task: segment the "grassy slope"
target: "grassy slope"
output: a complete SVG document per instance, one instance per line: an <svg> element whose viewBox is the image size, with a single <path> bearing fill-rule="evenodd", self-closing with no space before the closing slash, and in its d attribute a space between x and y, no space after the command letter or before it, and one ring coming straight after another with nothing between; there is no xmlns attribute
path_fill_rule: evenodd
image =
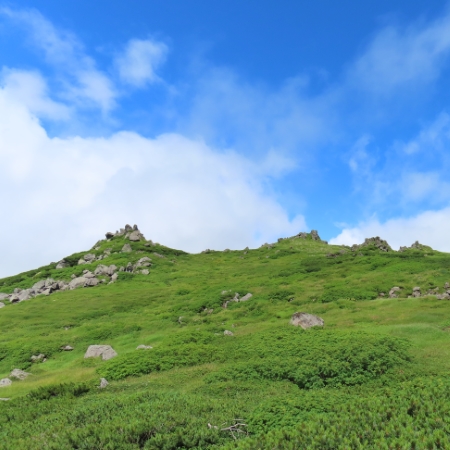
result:
<svg viewBox="0 0 450 450"><path fill-rule="evenodd" d="M424 290L450 282L450 256L432 250L382 253L370 248L355 253L348 250L334 259L325 256L330 252L337 252L342 249L305 239L286 239L272 246L248 251L216 252L190 255L160 246L145 247L143 243L132 243L133 254L117 253L126 241L116 237L111 242L101 241L99 254L108 247L114 249L110 257L98 263L122 265L148 255L153 261L150 276L121 273L117 284L54 294L0 309L0 379L16 367L28 370L34 375L0 391L0 397L10 397L12 401L0 403L0 448L212 448L235 444L230 433L207 429L207 422L220 425L240 415L249 420L252 437L245 440L249 448L302 448L301 443L288 447L283 437L274 437L271 442L258 443L258 433L275 432L283 427L288 430L304 420L309 427L308 414L325 413L332 414L335 407L379 392L379 398L387 397L381 390L393 383L404 383L419 376L426 380L445 379L450 368L450 302L433 298L406 298L417 285ZM412 362L403 364L389 375L354 386L302 389L291 380L265 375L253 380L254 374L218 381L208 376L247 358L249 362L265 351L264 336L272 339L289 329L288 320L296 310L318 314L325 320L325 337L323 349L340 333L347 333L351 342L359 340L357 331L363 331L372 339L384 335L407 339ZM51 400L33 399L25 395L58 383L97 383L101 374L113 374L116 366L99 361L82 359L86 348L92 344L111 344L118 353L122 370L133 358L147 358L134 349L140 344L152 345L159 354L175 358L174 368L112 382L104 392L93 389L80 397L56 396ZM0 292L10 292L16 287L30 287L34 282L46 277L69 280L72 273L79 275L85 268L94 269L97 264L55 270L48 266L0 281ZM197 334L207 336L206 345L213 349L213 357L200 356L183 367L182 356L173 354L177 344L193 354L199 343L187 344L183 337ZM222 290L255 294L250 301L222 308ZM378 292L388 292L395 285L403 288L398 299L377 299ZM356 443L326 444L309 443L314 448L359 448ZM272 413L281 405L290 405L294 398L303 403L291 407L303 412L296 417L290 408ZM44 353L50 357L46 363L31 365L30 355ZM255 336L262 336L261 341L248 351L243 347ZM89 428L89 421L98 414L101 431ZM59 352L61 345L73 345L74 352ZM235 337L222 337L224 329L233 330ZM306 342L314 342L314 335L305 334ZM75 263L84 252L68 258ZM294 424L284 420L295 416ZM154 252L166 255L160 259ZM119 422L125 428L118 432Z"/></svg>

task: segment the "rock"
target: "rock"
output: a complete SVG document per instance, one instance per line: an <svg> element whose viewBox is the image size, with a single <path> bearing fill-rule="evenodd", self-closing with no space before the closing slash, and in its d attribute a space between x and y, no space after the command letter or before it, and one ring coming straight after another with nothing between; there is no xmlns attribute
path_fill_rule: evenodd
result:
<svg viewBox="0 0 450 450"><path fill-rule="evenodd" d="M138 345L136 349L138 350L141 349L145 350L154 348L152 346L142 345Z"/></svg>
<svg viewBox="0 0 450 450"><path fill-rule="evenodd" d="M448 293L444 293L442 294L437 294L436 297L437 299L442 300L446 299L450 299L450 294Z"/></svg>
<svg viewBox="0 0 450 450"><path fill-rule="evenodd" d="M119 274L115 273L111 276L111 282L113 282L117 281L118 277L118 275Z"/></svg>
<svg viewBox="0 0 450 450"><path fill-rule="evenodd" d="M447 281L444 285L444 289L449 289L450 287L450 285ZM0 294L0 298L1 300L1 296Z"/></svg>
<svg viewBox="0 0 450 450"><path fill-rule="evenodd" d="M84 255L84 260L87 262L91 262L96 260L96 255L94 254L88 254Z"/></svg>
<svg viewBox="0 0 450 450"><path fill-rule="evenodd" d="M117 267L114 265L109 266L103 265L102 264L98 266L97 267L94 272L95 275L104 275L111 276L117 271Z"/></svg>
<svg viewBox="0 0 450 450"><path fill-rule="evenodd" d="M144 237L140 231L139 230L135 230L131 232L128 238L131 241L136 242L142 240L140 239L144 239Z"/></svg>
<svg viewBox="0 0 450 450"><path fill-rule="evenodd" d="M71 279L74 279L78 277L74 274L72 274L71 277Z"/></svg>
<svg viewBox="0 0 450 450"><path fill-rule="evenodd" d="M139 272L144 275L148 275L150 273L148 269L144 269Z"/></svg>
<svg viewBox="0 0 450 450"><path fill-rule="evenodd" d="M72 290L82 287L84 287L87 280L87 278L83 277L79 277L72 279L69 284L69 289Z"/></svg>
<svg viewBox="0 0 450 450"><path fill-rule="evenodd" d="M107 387L109 383L108 382L105 378L101 378L100 381L100 386L98 387L102 389Z"/></svg>
<svg viewBox="0 0 450 450"><path fill-rule="evenodd" d="M92 345L90 346L89 346L83 358L98 357L102 356L102 360L108 360L118 355L110 345Z"/></svg>
<svg viewBox="0 0 450 450"><path fill-rule="evenodd" d="M10 373L9 377L15 378L19 380L24 380L31 374L19 369L15 369Z"/></svg>
<svg viewBox="0 0 450 450"><path fill-rule="evenodd" d="M3 302L0 302L0 309L6 306L5 305Z"/></svg>
<svg viewBox="0 0 450 450"><path fill-rule="evenodd" d="M401 290L400 287L393 287L389 292L389 298L396 298L398 297L396 293L397 292Z"/></svg>
<svg viewBox="0 0 450 450"><path fill-rule="evenodd" d="M8 401L11 399L9 398L0 398L0 401Z"/></svg>
<svg viewBox="0 0 450 450"><path fill-rule="evenodd" d="M44 354L41 354L37 355L32 355L30 359L31 359L32 362L37 362L44 361L46 360L46 356Z"/></svg>
<svg viewBox="0 0 450 450"><path fill-rule="evenodd" d="M318 316L307 313L300 312L296 312L291 318L290 323L295 326L299 326L304 329L307 329L312 327L319 326L324 327L324 320Z"/></svg>
<svg viewBox="0 0 450 450"><path fill-rule="evenodd" d="M247 301L254 296L250 293L247 293L246 295L239 299L241 300L238 301L242 302Z"/></svg>
<svg viewBox="0 0 450 450"><path fill-rule="evenodd" d="M69 267L69 263L63 259L64 260L59 261L56 266L56 269L63 269L67 267Z"/></svg>
<svg viewBox="0 0 450 450"><path fill-rule="evenodd" d="M9 299L10 295L11 294L0 293L0 300L4 300Z"/></svg>
<svg viewBox="0 0 450 450"><path fill-rule="evenodd" d="M95 278L95 276L92 272L88 271L84 271L83 273L83 277L88 279Z"/></svg>
<svg viewBox="0 0 450 450"><path fill-rule="evenodd" d="M225 330L223 334L226 336L234 336L234 333L228 330Z"/></svg>
<svg viewBox="0 0 450 450"><path fill-rule="evenodd" d="M11 385L12 383L12 381L8 378L3 378L5 379L0 379L0 387L6 387Z"/></svg>
<svg viewBox="0 0 450 450"><path fill-rule="evenodd" d="M18 303L20 300L18 295L12 294L9 299L10 301L10 303Z"/></svg>
<svg viewBox="0 0 450 450"><path fill-rule="evenodd" d="M419 297L421 296L421 292L420 287L414 287L413 289L412 296L415 297Z"/></svg>
<svg viewBox="0 0 450 450"><path fill-rule="evenodd" d="M72 351L75 349L72 346L68 345L64 346L63 347L62 345L61 350L66 351Z"/></svg>
<svg viewBox="0 0 450 450"><path fill-rule="evenodd" d="M154 255L160 258L165 258L165 256L156 252L154 252Z"/></svg>
<svg viewBox="0 0 450 450"><path fill-rule="evenodd" d="M354 244L350 249L354 252L361 248L367 247L374 246L380 250L385 252L392 251L392 249L388 243L384 240L377 236L378 237L366 238L365 240L362 244L358 245L359 244Z"/></svg>
<svg viewBox="0 0 450 450"><path fill-rule="evenodd" d="M139 259L136 264L136 267L147 267L151 266L151 262L152 260L148 257L144 257L140 259Z"/></svg>
<svg viewBox="0 0 450 450"><path fill-rule="evenodd" d="M132 250L131 245L127 243L128 244L126 244L123 246L121 251L124 252L132 252Z"/></svg>
<svg viewBox="0 0 450 450"><path fill-rule="evenodd" d="M32 289L27 289L23 290L18 294L19 302L27 300L34 298L35 295L34 294L35 291Z"/></svg>
<svg viewBox="0 0 450 450"><path fill-rule="evenodd" d="M84 287L93 287L98 285L99 284L99 280L96 278L87 278L86 282L85 283Z"/></svg>
<svg viewBox="0 0 450 450"><path fill-rule="evenodd" d="M115 234L111 232L107 232L105 235L106 239L110 239L114 237L115 235Z"/></svg>

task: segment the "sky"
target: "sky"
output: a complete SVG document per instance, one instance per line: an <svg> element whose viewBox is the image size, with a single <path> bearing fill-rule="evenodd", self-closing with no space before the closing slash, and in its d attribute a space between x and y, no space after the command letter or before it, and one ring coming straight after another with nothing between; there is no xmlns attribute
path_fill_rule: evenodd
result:
<svg viewBox="0 0 450 450"><path fill-rule="evenodd" d="M0 278L63 259L66 255L92 247L107 232L136 223L148 239L191 252L253 247L315 228L329 243L350 245L378 235L397 248L417 241L450 253L450 3L445 1L387 0L298 1L176 0L106 0L67 2L50 0L0 2Z"/></svg>

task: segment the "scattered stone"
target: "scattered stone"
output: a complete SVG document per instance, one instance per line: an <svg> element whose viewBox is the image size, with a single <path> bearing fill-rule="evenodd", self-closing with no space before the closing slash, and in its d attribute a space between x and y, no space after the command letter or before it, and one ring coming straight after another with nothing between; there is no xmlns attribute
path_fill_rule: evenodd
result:
<svg viewBox="0 0 450 450"><path fill-rule="evenodd" d="M152 260L148 257L144 257L140 259L139 259L136 264L135 267L147 267L151 266L151 262Z"/></svg>
<svg viewBox="0 0 450 450"><path fill-rule="evenodd" d="M94 254L88 254L84 255L84 260L87 262L91 262L96 260L96 255Z"/></svg>
<svg viewBox="0 0 450 450"><path fill-rule="evenodd" d="M10 373L9 377L11 378L15 378L19 380L24 380L31 374L19 369L15 369Z"/></svg>
<svg viewBox="0 0 450 450"><path fill-rule="evenodd" d="M0 387L6 387L11 385L12 383L12 381L8 378L3 378L5 379L0 379Z"/></svg>
<svg viewBox="0 0 450 450"><path fill-rule="evenodd" d="M98 285L99 284L99 280L96 278L87 278L86 282L85 283L84 287L93 287Z"/></svg>
<svg viewBox="0 0 450 450"><path fill-rule="evenodd" d="M100 383L99 388L103 389L107 387L109 383L108 382L105 378L101 378L100 381Z"/></svg>
<svg viewBox="0 0 450 450"><path fill-rule="evenodd" d="M246 295L239 299L241 300L238 301L242 302L247 301L254 296L250 293L247 293Z"/></svg>
<svg viewBox="0 0 450 450"><path fill-rule="evenodd" d="M156 252L154 252L154 255L160 258L165 258L165 256Z"/></svg>
<svg viewBox="0 0 450 450"><path fill-rule="evenodd" d="M414 287L413 289L412 296L415 297L419 297L421 296L421 292L420 287Z"/></svg>
<svg viewBox="0 0 450 450"><path fill-rule="evenodd" d="M144 269L139 272L144 275L148 275L150 273L148 269Z"/></svg>
<svg viewBox="0 0 450 450"><path fill-rule="evenodd" d="M118 275L119 274L115 273L111 276L111 282L113 282L117 281L118 277Z"/></svg>
<svg viewBox="0 0 450 450"><path fill-rule="evenodd" d="M319 326L324 327L324 320L318 316L307 313L300 312L296 312L291 318L290 323L295 326L299 326L304 329L307 329L312 327Z"/></svg>
<svg viewBox="0 0 450 450"><path fill-rule="evenodd" d="M93 345L89 346L84 356L84 358L96 357L102 357L102 360L108 360L116 356L117 356L117 352L109 345Z"/></svg>
<svg viewBox="0 0 450 450"><path fill-rule="evenodd" d="M9 299L10 295L11 294L0 293L0 300L4 300Z"/></svg>
<svg viewBox="0 0 450 450"><path fill-rule="evenodd" d="M140 231L138 230L133 230L135 231L131 232L128 238L130 241L135 242L139 241L142 239L144 239L144 237Z"/></svg>
<svg viewBox="0 0 450 450"><path fill-rule="evenodd" d="M139 350L141 349L145 350L154 348L152 346L142 345L138 345L136 349Z"/></svg>
<svg viewBox="0 0 450 450"><path fill-rule="evenodd" d="M223 334L226 336L234 336L234 333L228 330L225 330Z"/></svg>
<svg viewBox="0 0 450 450"><path fill-rule="evenodd" d="M69 289L72 290L82 287L84 287L87 280L87 278L83 277L79 277L72 279L69 284Z"/></svg>
<svg viewBox="0 0 450 450"><path fill-rule="evenodd" d="M45 362L46 360L46 355L44 354L40 354L38 355L32 355L30 359L31 359L32 362L41 362L39 361Z"/></svg>
<svg viewBox="0 0 450 450"><path fill-rule="evenodd" d="M132 250L131 245L127 243L128 244L126 244L123 246L121 251L124 252L132 252Z"/></svg>
<svg viewBox="0 0 450 450"><path fill-rule="evenodd" d="M389 298L398 298L398 295L395 293L398 292L401 290L400 287L393 287L389 292Z"/></svg>
<svg viewBox="0 0 450 450"><path fill-rule="evenodd" d="M75 349L72 346L68 345L64 346L62 346L61 349L63 351L72 351Z"/></svg>
<svg viewBox="0 0 450 450"><path fill-rule="evenodd" d="M5 305L3 302L0 302L0 309L6 306Z"/></svg>

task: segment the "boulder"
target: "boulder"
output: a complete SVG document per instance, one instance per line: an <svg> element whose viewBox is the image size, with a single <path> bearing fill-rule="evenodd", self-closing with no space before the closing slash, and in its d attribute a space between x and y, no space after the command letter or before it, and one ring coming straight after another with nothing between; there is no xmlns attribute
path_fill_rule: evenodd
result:
<svg viewBox="0 0 450 450"><path fill-rule="evenodd" d="M19 302L27 300L34 298L34 290L32 289L27 289L23 290L18 294Z"/></svg>
<svg viewBox="0 0 450 450"><path fill-rule="evenodd" d="M56 266L56 269L63 269L67 267L69 267L69 263L63 259L64 260L59 261Z"/></svg>
<svg viewBox="0 0 450 450"><path fill-rule="evenodd" d="M144 237L140 231L138 230L133 230L128 237L129 240L135 242L139 241L142 239L144 239Z"/></svg>
<svg viewBox="0 0 450 450"><path fill-rule="evenodd" d="M8 378L3 378L5 379L0 379L0 387L6 387L11 385L12 383L12 381Z"/></svg>
<svg viewBox="0 0 450 450"><path fill-rule="evenodd" d="M151 262L152 260L148 257L144 257L140 259L139 259L136 264L136 267L147 267L151 266Z"/></svg>
<svg viewBox="0 0 450 450"><path fill-rule="evenodd" d="M101 378L100 381L100 383L99 388L103 389L107 387L109 383L108 382L105 378Z"/></svg>
<svg viewBox="0 0 450 450"><path fill-rule="evenodd" d="M31 359L32 362L35 362L46 361L46 355L42 354L38 354L40 355L32 355L30 359Z"/></svg>
<svg viewBox="0 0 450 450"><path fill-rule="evenodd" d="M11 378L15 378L19 380L24 380L31 374L19 369L15 369L10 373L9 377Z"/></svg>
<svg viewBox="0 0 450 450"><path fill-rule="evenodd" d="M0 300L4 300L9 299L10 295L11 294L0 293Z"/></svg>
<svg viewBox="0 0 450 450"><path fill-rule="evenodd" d="M234 336L234 333L228 330L225 330L223 334L226 336Z"/></svg>
<svg viewBox="0 0 450 450"><path fill-rule="evenodd" d="M238 300L241 302L247 301L251 298L252 298L253 295L251 293L247 293L247 294Z"/></svg>
<svg viewBox="0 0 450 450"><path fill-rule="evenodd" d="M150 273L148 269L144 269L139 272L144 275L148 275Z"/></svg>
<svg viewBox="0 0 450 450"><path fill-rule="evenodd" d="M126 244L123 246L121 251L124 252L132 252L132 250L131 245L127 243L128 244Z"/></svg>
<svg viewBox="0 0 450 450"><path fill-rule="evenodd" d="M85 283L84 287L93 287L98 285L99 284L99 280L96 278L87 278L86 282Z"/></svg>
<svg viewBox="0 0 450 450"><path fill-rule="evenodd" d="M62 346L61 349L61 350L66 351L72 351L75 349L71 346L67 345L66 346Z"/></svg>
<svg viewBox="0 0 450 450"><path fill-rule="evenodd" d="M46 280L42 280L37 282L31 287L36 291L38 291L44 288L45 286Z"/></svg>
<svg viewBox="0 0 450 450"><path fill-rule="evenodd" d="M110 239L114 237L115 235L115 234L111 232L107 232L105 235L106 239Z"/></svg>
<svg viewBox="0 0 450 450"><path fill-rule="evenodd" d="M0 309L6 306L5 305L3 302L0 302Z"/></svg>
<svg viewBox="0 0 450 450"><path fill-rule="evenodd" d="M142 345L138 345L136 349L138 350L142 349L143 350L151 349L153 348L152 346Z"/></svg>
<svg viewBox="0 0 450 450"><path fill-rule="evenodd" d="M18 303L20 300L18 295L14 294L12 294L9 299L10 301L10 303Z"/></svg>
<svg viewBox="0 0 450 450"><path fill-rule="evenodd" d="M421 296L421 292L420 287L414 287L413 289L412 296L415 297L419 297Z"/></svg>
<svg viewBox="0 0 450 450"><path fill-rule="evenodd" d="M312 314L300 312L296 312L291 318L290 323L295 326L299 326L304 329L307 329L312 327L319 326L324 327L324 320L318 316Z"/></svg>
<svg viewBox="0 0 450 450"><path fill-rule="evenodd" d="M117 281L118 277L118 275L119 274L115 273L111 276L111 282L113 282Z"/></svg>
<svg viewBox="0 0 450 450"><path fill-rule="evenodd" d="M77 288L84 287L87 280L87 278L83 277L79 277L72 279L69 284L69 289L72 290Z"/></svg>
<svg viewBox="0 0 450 450"><path fill-rule="evenodd" d="M84 358L96 357L102 357L102 360L108 360L116 356L117 356L117 352L109 345L93 345L89 346L84 356Z"/></svg>

